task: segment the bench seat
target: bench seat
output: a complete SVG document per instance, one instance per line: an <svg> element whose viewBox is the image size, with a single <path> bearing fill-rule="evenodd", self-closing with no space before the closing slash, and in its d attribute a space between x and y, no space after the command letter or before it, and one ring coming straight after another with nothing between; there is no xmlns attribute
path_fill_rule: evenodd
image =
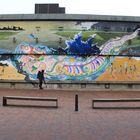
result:
<svg viewBox="0 0 140 140"><path fill-rule="evenodd" d="M25 96L4 96L3 99L3 106L7 106L8 104L7 105L7 100L27 100L40 101L47 101L56 102L56 105L53 107L58 107L58 99L57 98L45 97L31 97L27 96L29 97Z"/></svg>
<svg viewBox="0 0 140 140"><path fill-rule="evenodd" d="M97 103L102 102L100 103L107 102L140 102L140 98L94 98L92 101L92 108L97 109L112 108L123 108L121 109L126 108L133 108L140 109L140 107L122 107L124 106L118 107L110 107L98 106L100 107L96 106L95 107L95 103L99 102Z"/></svg>

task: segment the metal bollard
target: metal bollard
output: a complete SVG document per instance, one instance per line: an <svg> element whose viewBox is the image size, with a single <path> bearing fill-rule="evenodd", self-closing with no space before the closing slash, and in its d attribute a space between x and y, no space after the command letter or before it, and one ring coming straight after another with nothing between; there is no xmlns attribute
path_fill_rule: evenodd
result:
<svg viewBox="0 0 140 140"><path fill-rule="evenodd" d="M75 111L78 111L78 94L76 94L75 97Z"/></svg>
<svg viewBox="0 0 140 140"><path fill-rule="evenodd" d="M4 96L3 98L3 106L6 106L7 104L7 100Z"/></svg>

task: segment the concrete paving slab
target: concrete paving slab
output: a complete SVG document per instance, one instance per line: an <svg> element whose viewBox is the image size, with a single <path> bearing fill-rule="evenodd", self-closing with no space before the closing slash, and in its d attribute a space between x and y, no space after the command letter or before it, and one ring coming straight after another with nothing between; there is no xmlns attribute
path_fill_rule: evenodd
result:
<svg viewBox="0 0 140 140"><path fill-rule="evenodd" d="M139 132L140 132L140 109L102 109L104 110L96 109L97 110L91 108L92 102L90 101L94 98L140 98L140 93L135 91L136 92L122 91L124 92L118 91L81 91L78 93L78 91L63 91L41 90L34 90L0 89L0 140L139 140L140 136ZM22 96L53 97L57 97L59 100L59 109L28 107L19 107L13 106L2 107L2 97L7 95L10 96ZM74 112L75 94L79 95L79 112ZM20 103L19 101L15 101L16 103ZM25 100L24 104L28 103Z"/></svg>

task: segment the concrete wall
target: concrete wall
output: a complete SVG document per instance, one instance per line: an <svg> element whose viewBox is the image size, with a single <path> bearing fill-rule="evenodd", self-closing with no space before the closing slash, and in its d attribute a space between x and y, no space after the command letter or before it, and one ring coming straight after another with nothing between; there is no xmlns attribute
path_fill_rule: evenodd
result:
<svg viewBox="0 0 140 140"><path fill-rule="evenodd" d="M113 21L118 22L116 21L127 22L140 22L140 17L130 16L120 16L104 15L90 15L84 14L86 15L72 14L3 14L5 15L0 15L0 20L3 21L32 21L30 20L37 21L60 21L58 20L67 21L79 21L77 20L82 21Z"/></svg>
<svg viewBox="0 0 140 140"><path fill-rule="evenodd" d="M78 80L73 78L67 81L57 83L56 81L48 84L47 89L65 89L94 90L103 89L107 90L118 89L139 89L140 74L139 71L139 49L137 50L134 49L133 54L125 51L134 47L133 43L129 42L129 40L136 40L137 36L134 37L135 33L132 31L140 25L140 17L117 16L101 15L76 15L70 14L72 15L62 14L42 14L44 15L39 14L31 15L18 14L14 15L0 15L0 22L4 25L8 25L7 23L13 24L12 27L17 28L14 24L16 23L22 25L22 23L29 24L28 28L33 25L31 23L43 22L47 23L48 22L61 23L59 22L74 23L75 25L75 22L80 25L85 22L94 24L98 22L102 24L95 24L96 26L92 25L89 30L84 24L80 31L84 30L83 32L87 30L93 31L97 31L97 30L101 31L110 32L129 32L129 37L127 36L128 34L126 33L127 39L123 42L125 35L115 41L117 42L120 41L118 44L120 45L119 48L122 52L121 55L119 50L117 53L115 51L115 63L112 59L114 57L114 53L107 53L103 52L99 58L111 55L111 61L105 64L106 69L99 71L102 72L102 77L93 79L82 79L77 83L71 83L71 80L77 81ZM19 74L13 79L8 78L6 73L7 78L3 79L1 74L2 83L1 84L2 87L19 88L32 88L36 89L38 85L36 84L29 86L30 84L24 79L26 74L24 68L24 74L20 72L20 65L17 69L17 63L13 65L16 66L16 70ZM16 39L19 39L13 37L12 43L9 42L9 45L17 45ZM5 65L6 61L2 63L1 72L5 71ZM135 44L135 48L138 48L139 43L139 39L137 39L137 44ZM6 56L7 59L7 56L2 54L1 61L3 61ZM129 72L125 73L125 65L127 65L127 69L129 69ZM132 70L132 68L135 64L136 66L135 70ZM120 61L120 56L123 57L123 61ZM15 57L17 58L16 62L21 59L19 57ZM122 46L127 47L122 51ZM124 68L121 71L120 64ZM28 40L29 39L25 40L30 42L28 43L34 43ZM9 47L7 44L4 48L7 46L7 50ZM10 51L5 53L9 54L12 49ZM38 40L35 40L36 42L38 45ZM10 69L6 69L9 73ZM95 81L93 83L88 81ZM108 24L111 27L107 27ZM17 54L17 48L15 52ZM89 74L87 77L91 77ZM113 71L112 68L112 63L113 65ZM13 59L11 55L10 58ZM58 76L60 75L58 71ZM14 75L9 75L14 77ZM121 24L121 28L119 28ZM29 31L27 28L27 32ZM0 42L4 41L4 39ZM103 45L102 43L99 45ZM74 75L70 75L70 77L72 76ZM121 46L120 42L122 43ZM113 49L116 50L116 48ZM137 59L134 58L137 57ZM22 80L22 82L19 81ZM4 42L3 44L4 47ZM104 46L107 47L109 46ZM29 79L29 74L28 77ZM7 81L9 82L4 82ZM118 49L118 45L117 48Z"/></svg>

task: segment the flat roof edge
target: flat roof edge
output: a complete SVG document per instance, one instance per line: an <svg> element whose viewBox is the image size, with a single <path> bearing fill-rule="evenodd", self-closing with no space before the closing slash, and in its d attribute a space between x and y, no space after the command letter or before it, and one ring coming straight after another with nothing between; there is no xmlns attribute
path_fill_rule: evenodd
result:
<svg viewBox="0 0 140 140"><path fill-rule="evenodd" d="M60 21L58 20L70 21L74 21L78 20L85 21L124 21L129 22L127 21L136 22L140 22L140 17L134 16L121 16L105 15L96 15L80 14L2 14L4 15L0 15L0 21L28 21L32 20L35 21L39 21L43 20L41 21L53 20Z"/></svg>

